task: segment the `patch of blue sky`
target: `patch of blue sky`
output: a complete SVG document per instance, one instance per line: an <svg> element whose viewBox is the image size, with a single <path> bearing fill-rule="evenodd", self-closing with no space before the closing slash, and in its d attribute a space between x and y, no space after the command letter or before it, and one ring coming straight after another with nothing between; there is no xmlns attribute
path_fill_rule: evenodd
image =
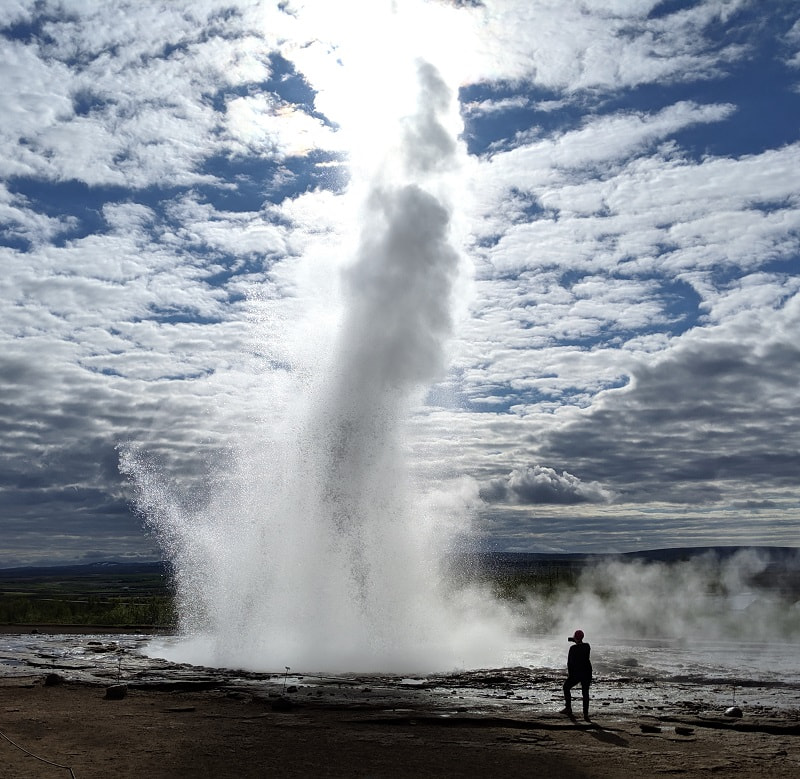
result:
<svg viewBox="0 0 800 779"><path fill-rule="evenodd" d="M82 368L90 372L105 376L125 378L125 374L116 369L105 366L95 366L83 363L80 364Z"/></svg>
<svg viewBox="0 0 800 779"><path fill-rule="evenodd" d="M142 379L145 381L155 382L162 381L191 381L208 377L215 373L214 369L209 369L202 371L196 371L184 373L165 374L159 375L155 377Z"/></svg>
<svg viewBox="0 0 800 779"><path fill-rule="evenodd" d="M785 61L790 53L782 48L781 38L788 33L797 17L787 3L782 13L771 4L769 14L756 4L738 12L724 24L718 22L704 31L712 49L733 44L742 47L742 55L715 74L697 73L694 79L671 83L645 84L603 100L603 112L624 110L655 111L681 100L689 100L701 104L731 104L736 110L721 121L690 125L676 132L672 138L689 158L699 159L710 156L745 156L797 141L800 134L797 118L800 113L800 93L795 89L796 73ZM696 3L670 3L669 6L690 7Z"/></svg>
<svg viewBox="0 0 800 779"><path fill-rule="evenodd" d="M32 243L30 239L20 234L19 231L11 227L0 227L0 246L23 253L29 251L32 247Z"/></svg>
<svg viewBox="0 0 800 779"><path fill-rule="evenodd" d="M743 276L741 266L737 263L716 263L708 269L708 275L709 281L713 284L716 289L725 289L738 284ZM764 270L760 266L758 270Z"/></svg>
<svg viewBox="0 0 800 779"><path fill-rule="evenodd" d="M691 124L675 132L670 138L688 158L699 160L709 156L740 156L757 153L797 141L800 134L797 118L800 113L800 92L795 88L796 72L786 62L791 52L780 44L796 20L796 13L787 5L777 11L773 4L767 14L759 5L741 9L723 24L720 20L704 30L709 52L733 45L740 46L741 53L738 59L722 64L717 71L684 74L680 80L644 84L620 91L572 94L502 83L469 85L460 91L465 124L464 136L470 153L478 155L513 144L517 137L561 133L580 126L588 117L621 112L657 112L680 101L692 101L699 104L730 104L736 108L727 118L714 122ZM665 2L654 8L651 16L657 18L696 6L697 2Z"/></svg>
<svg viewBox="0 0 800 779"><path fill-rule="evenodd" d="M271 76L264 84L265 89L272 92L288 103L301 106L310 114L318 117L327 122L324 116L315 112L314 107L314 101L316 93L310 86L303 75L298 73L293 64L278 53L274 52L270 56L270 62Z"/></svg>
<svg viewBox="0 0 800 779"><path fill-rule="evenodd" d="M648 18L653 19L665 18L675 13L693 8L701 4L701 0L663 0L653 7L648 14Z"/></svg>
<svg viewBox="0 0 800 779"><path fill-rule="evenodd" d="M144 321L156 323L173 325L180 324L206 325L211 324L217 324L223 321L220 317L211 317L200 314L197 310L193 308L170 306L160 306L152 305L148 307L148 315L142 319L134 319L134 321Z"/></svg>
<svg viewBox="0 0 800 779"><path fill-rule="evenodd" d="M800 113L800 95L792 87L792 79L782 66L769 59L754 66L751 62L741 63L723 78L695 83L690 89L685 85L646 85L604 104L604 110L655 110L680 100L689 100L702 104L730 104L736 108L727 118L714 122L693 124L676 131L671 137L687 158L699 160L709 157L738 157L756 154L797 141L799 136L797 118ZM763 80L764 72L770 73L770 78Z"/></svg>
<svg viewBox="0 0 800 779"><path fill-rule="evenodd" d="M627 385L630 380L626 375L598 382L596 386L589 388L585 386L559 386L550 391L531 386L521 387L517 385L505 384L482 385L450 396L458 398L458 407L465 411L476 413L508 414L519 408L537 406L545 410L549 408L554 411L559 407L567 405L587 406L591 397L602 391L621 388ZM541 376L541 379L558 383L557 376ZM437 397L433 394L429 393L429 399Z"/></svg>
<svg viewBox="0 0 800 779"><path fill-rule="evenodd" d="M771 259L760 266L760 270L766 273L772 273L789 276L800 276L800 248L792 253L779 256ZM800 242L800 236L797 241Z"/></svg>
<svg viewBox="0 0 800 779"><path fill-rule="evenodd" d="M203 98L215 111L221 114L225 113L227 102L231 99L237 97L245 97L253 93L253 87L249 84L240 84L238 85L229 85L221 89L204 93Z"/></svg>
<svg viewBox="0 0 800 779"><path fill-rule="evenodd" d="M303 75L297 72L293 64L274 51L269 57L270 75L266 80L226 86L207 95L207 99L212 107L220 113L225 113L227 101L235 97L245 97L260 93L269 93L286 103L300 108L308 114L331 126L332 124L325 115L317 111L314 107L316 92L312 89Z"/></svg>
<svg viewBox="0 0 800 779"><path fill-rule="evenodd" d="M261 277L273 258L263 254L249 259L238 255L218 255L208 251L208 256L213 262L215 270L203 280L212 287L224 287L228 282L237 277ZM229 291L227 299L229 303L239 302L246 297L243 291ZM191 247L192 255L196 257L202 257L203 252Z"/></svg>
<svg viewBox="0 0 800 779"><path fill-rule="evenodd" d="M50 43L54 42L52 37L47 32L47 25L51 23L65 20L65 16L49 11L43 11L39 13L33 14L29 20L14 22L8 25L0 26L0 36L10 40L19 41L26 44L35 42Z"/></svg>
<svg viewBox="0 0 800 779"><path fill-rule="evenodd" d="M703 299L693 287L679 279L658 278L659 288L659 296L665 321L663 327L657 331L673 336L679 335L697 326L703 313L701 306Z"/></svg>
<svg viewBox="0 0 800 779"><path fill-rule="evenodd" d="M608 323L596 335L590 336L553 338L559 346L573 346L584 349L620 342L645 335L662 334L670 336L678 336L698 325L703 313L701 309L702 298L692 286L680 279L672 279L664 277L653 277L647 279L637 276L637 281L648 280L653 287L649 290L648 300L657 300L660 310L660 316L648 324L632 329ZM571 269L562 273L559 281L561 286L567 289L596 274L578 270ZM611 274L610 278L627 278L621 274ZM730 273L729 278L733 279L737 274Z"/></svg>
<svg viewBox="0 0 800 779"><path fill-rule="evenodd" d="M233 158L225 155L216 155L206 159L198 172L204 175L209 175L226 183L222 186L213 183L196 185L193 189L201 197L213 202L216 209L232 212L247 212L258 211L266 201L280 202L287 194L274 191L275 184L280 178L282 163L278 160L253 156ZM290 181L278 189L292 190L294 184ZM234 182L235 186L230 186L230 182Z"/></svg>
<svg viewBox="0 0 800 779"><path fill-rule="evenodd" d="M62 231L50 240L53 246L64 246L68 241L107 232L108 226L103 214L103 206L113 203L132 202L132 191L124 187L108 186L91 186L76 180L56 182L26 177L15 177L7 181L8 190L13 194L25 197L29 206L48 216L64 220ZM153 187L136 191L134 200L158 211L160 202L176 191Z"/></svg>
<svg viewBox="0 0 800 779"><path fill-rule="evenodd" d="M767 199L752 198L748 203L749 208L759 211L764 214L772 214L783 210L796 208L794 201L800 201L800 187L795 198Z"/></svg>
<svg viewBox="0 0 800 779"><path fill-rule="evenodd" d="M112 101L91 91L90 89L82 89L72 95L73 112L78 116L87 116L96 111L100 111L107 107Z"/></svg>
<svg viewBox="0 0 800 779"><path fill-rule="evenodd" d="M432 385L426 393L425 402L426 406L459 410L468 412L506 414L519 407L534 406L554 410L561 404L585 406L591 397L601 391L626 387L630 382L630 377L625 375L600 379L590 388L586 386L559 386L558 374L548 373L530 377L523 382L505 383L491 383L467 385L463 370L451 371L446 381ZM553 389L545 389L545 385L552 385Z"/></svg>
<svg viewBox="0 0 800 779"><path fill-rule="evenodd" d="M234 181L236 186L218 186L214 184L202 184L194 186L193 190L213 203L217 209L235 212L247 212L258 211L267 203L277 204L288 198L313 190L328 190L339 193L346 185L339 165L329 165L341 160L338 155L316 149L307 155L290 157L280 160L253 156L243 157L216 156L208 158L203 165L200 172L228 182Z"/></svg>
<svg viewBox="0 0 800 779"><path fill-rule="evenodd" d="M513 215L511 221L515 223L526 223L541 219L557 221L559 213L558 209L543 206L540 198L528 191L521 190L512 186L509 191L508 199L513 203ZM606 215L602 212L597 212L597 215Z"/></svg>
<svg viewBox="0 0 800 779"><path fill-rule="evenodd" d="M554 91L531 87L521 90L519 86L500 83L482 83L462 87L459 94L464 124L463 138L467 144L468 153L476 155L484 154L512 142L517 135L534 132L544 135L568 130L579 125L585 115L582 108L577 102L565 102L562 94Z"/></svg>

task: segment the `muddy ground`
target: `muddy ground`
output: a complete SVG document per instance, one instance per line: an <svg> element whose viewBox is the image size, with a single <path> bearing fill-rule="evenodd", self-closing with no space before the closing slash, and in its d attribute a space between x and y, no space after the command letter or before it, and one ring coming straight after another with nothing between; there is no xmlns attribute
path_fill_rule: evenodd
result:
<svg viewBox="0 0 800 779"><path fill-rule="evenodd" d="M397 679L324 680L287 684L277 677L267 684L245 684L213 676L124 683L114 700L114 679L102 684L70 681L65 675L45 671L0 678L0 775L5 779L41 779L73 776L77 779L208 777L593 777L722 776L786 778L800 776L800 714L790 711L774 716L746 713L739 718L705 714L688 707L659 711L614 709L594 712L590 723L560 715L554 705L523 705L494 697L481 700L460 693L480 687L481 675L473 673L461 689L458 677L449 677L446 684L408 685Z"/></svg>

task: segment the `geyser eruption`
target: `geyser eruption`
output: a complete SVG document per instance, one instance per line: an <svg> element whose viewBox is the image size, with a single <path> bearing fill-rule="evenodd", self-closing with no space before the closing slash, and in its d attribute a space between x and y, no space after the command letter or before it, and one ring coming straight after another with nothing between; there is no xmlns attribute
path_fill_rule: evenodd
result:
<svg viewBox="0 0 800 779"><path fill-rule="evenodd" d="M332 357L306 387L294 416L283 427L293 434L255 451L246 447L227 465L227 475L199 507L167 487L163 476L132 449L123 454L123 469L133 476L139 506L173 563L182 641L172 656L193 662L268 670L288 666L308 670L447 670L458 666L500 663L509 638L506 620L497 605L478 593L450 587L445 572L447 555L455 550L453 533L426 509L410 475L404 449L404 424L421 391L445 371L444 346L452 330L451 299L461 263L451 240L451 208L443 181L456 165L459 146L441 118L451 109L451 92L431 64L418 63L419 101L416 113L402 122L399 147L364 187L362 229L355 257L345 272L345 312Z"/></svg>

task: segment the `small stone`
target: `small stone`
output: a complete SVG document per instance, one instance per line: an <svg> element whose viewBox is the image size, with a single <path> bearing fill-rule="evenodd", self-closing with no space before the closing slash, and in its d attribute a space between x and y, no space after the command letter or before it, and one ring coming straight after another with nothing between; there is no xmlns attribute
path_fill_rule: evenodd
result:
<svg viewBox="0 0 800 779"><path fill-rule="evenodd" d="M127 685L121 684L116 684L106 688L105 698L111 700L120 700L127 696Z"/></svg>

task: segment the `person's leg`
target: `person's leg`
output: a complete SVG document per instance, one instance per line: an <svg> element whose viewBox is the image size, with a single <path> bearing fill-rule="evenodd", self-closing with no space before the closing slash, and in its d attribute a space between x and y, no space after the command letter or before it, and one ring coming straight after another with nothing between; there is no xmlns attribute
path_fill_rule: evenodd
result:
<svg viewBox="0 0 800 779"><path fill-rule="evenodd" d="M578 680L568 677L563 686L563 689L565 701L565 713L571 716L572 715L571 698L571 688L576 685Z"/></svg>
<svg viewBox="0 0 800 779"><path fill-rule="evenodd" d="M581 682L582 695L583 711L583 715L584 719L589 720L589 695L590 681L586 680Z"/></svg>

